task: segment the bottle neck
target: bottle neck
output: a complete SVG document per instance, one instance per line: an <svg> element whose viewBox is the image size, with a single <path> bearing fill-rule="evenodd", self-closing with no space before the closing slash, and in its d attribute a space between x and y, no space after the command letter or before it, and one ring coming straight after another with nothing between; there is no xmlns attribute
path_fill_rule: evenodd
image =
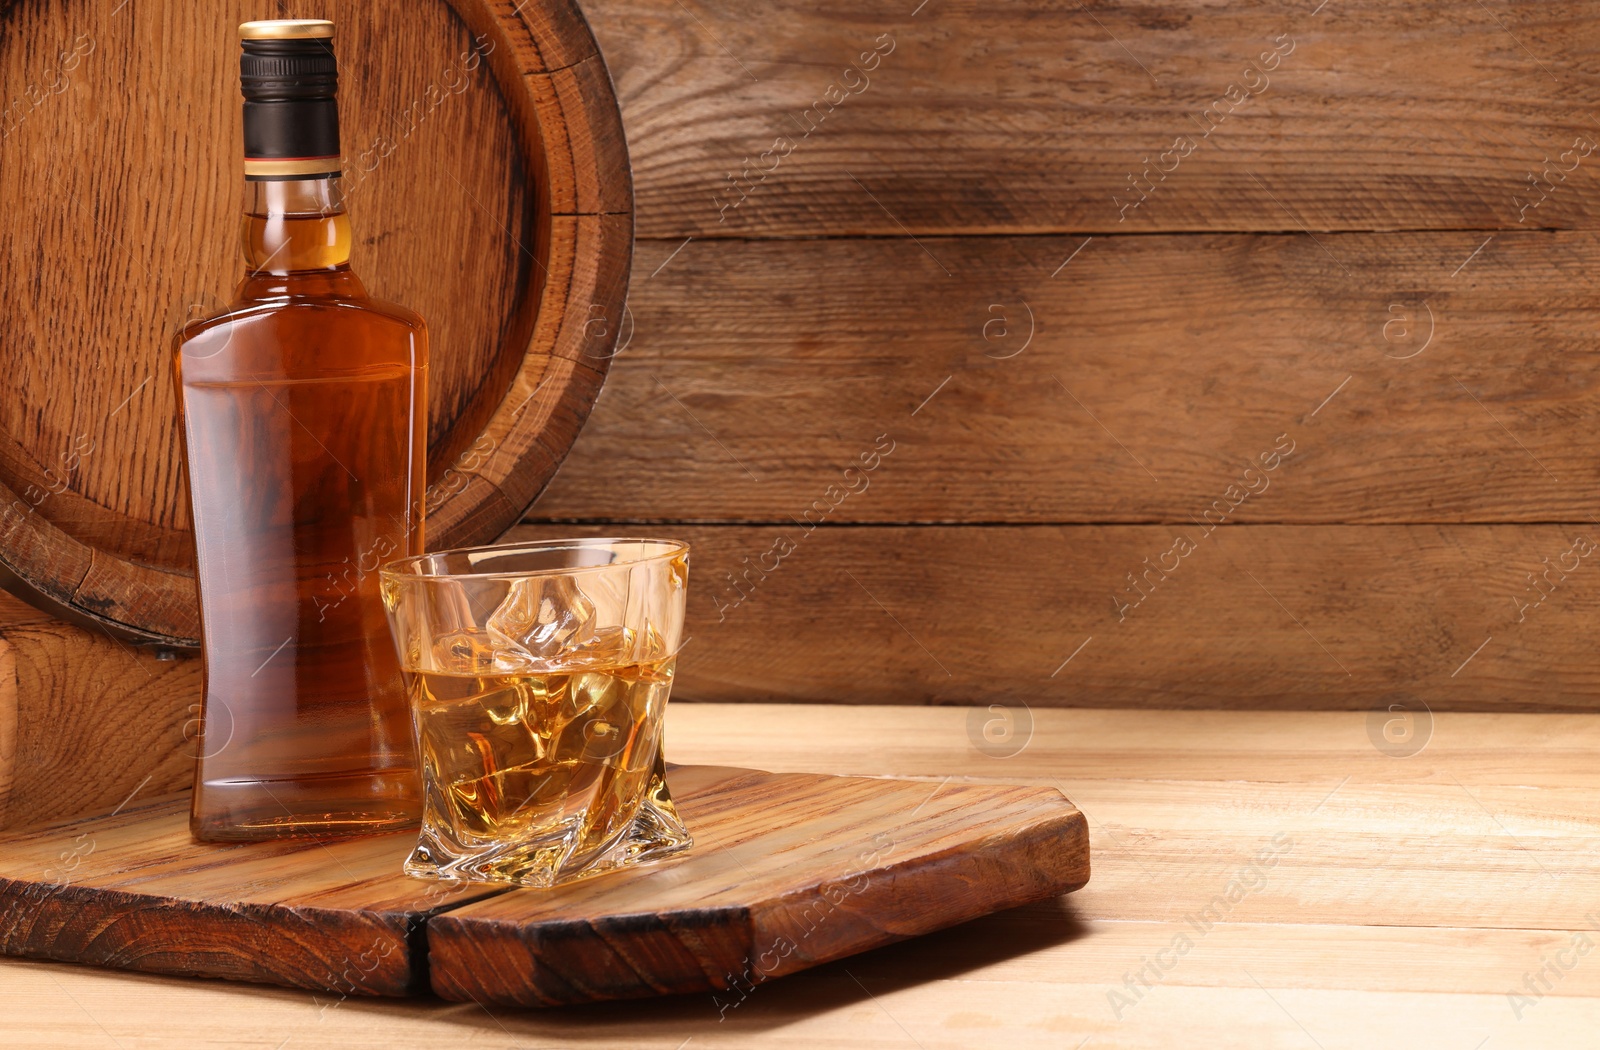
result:
<svg viewBox="0 0 1600 1050"><path fill-rule="evenodd" d="M349 266L351 232L339 178L247 181L242 240L245 259L251 277L337 270Z"/></svg>

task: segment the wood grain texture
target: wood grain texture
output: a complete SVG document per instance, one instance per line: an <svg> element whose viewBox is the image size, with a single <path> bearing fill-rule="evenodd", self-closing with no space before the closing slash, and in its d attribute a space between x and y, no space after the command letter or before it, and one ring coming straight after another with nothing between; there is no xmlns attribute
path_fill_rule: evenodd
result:
<svg viewBox="0 0 1600 1050"><path fill-rule="evenodd" d="M201 671L199 659L162 660L156 653L60 622L0 627L0 638L15 658L18 723L9 797L0 815L0 826L13 827L110 809L137 790L147 795L185 789L193 779L193 762L199 746Z"/></svg>
<svg viewBox="0 0 1600 1050"><path fill-rule="evenodd" d="M400 864L415 839L410 833L329 842L303 841L237 847L194 843L190 835L188 795L128 803L119 812L15 832L4 838L4 860L0 862L0 952L144 971L248 980L354 995L402 995L418 989L424 970L420 924L429 911L494 890L418 882L401 874Z"/></svg>
<svg viewBox="0 0 1600 1050"><path fill-rule="evenodd" d="M906 239L653 244L640 250L642 278L631 299L632 337L612 368L609 392L529 520L755 521L908 522L1191 522L1237 486L1260 489L1227 513L1229 520L1263 523L1590 521L1600 470L1584 421L1600 413L1600 362L1594 353L1595 308L1585 275L1600 271L1600 237L1587 233L1479 233L1183 236L919 239L931 256ZM858 460L885 433L896 447L877 469L863 472ZM1294 450L1274 472L1259 469L1282 437Z"/></svg>
<svg viewBox="0 0 1600 1050"><path fill-rule="evenodd" d="M597 879L556 893L522 890L454 909L428 923L431 986L443 998L536 1007L665 994L722 992L731 1008L768 980L1007 908L1077 890L1090 879L1085 819L1054 790L977 785L941 785L795 774L777 776L729 768L679 766L668 777L696 843L694 851L623 879Z"/></svg>
<svg viewBox="0 0 1600 1050"><path fill-rule="evenodd" d="M757 4L702 0L682 8L639 0L594 0L586 6L619 84L638 180L644 236L665 238L1133 231L1573 227L1593 221L1600 83L1590 58L1597 32L1583 3L1502 0L1464 8L1381 0L1303 6L1187 0L1153 5L1055 2L997 6L976 1ZM1547 160L1565 168L1539 207L1524 211L1519 203L1542 199L1527 181ZM1561 157L1580 136L1589 141L1590 158ZM893 51L863 60L885 38Z"/></svg>
<svg viewBox="0 0 1600 1050"><path fill-rule="evenodd" d="M1587 577L1547 571L1594 522L1592 295L1596 111L1589 22L1578 4L1269 4L840 6L692 4L682 8L597 0L589 13L617 79L642 205L640 275L609 396L528 520L556 532L661 532L697 540L695 647L685 657L679 695L702 699L1369 708L1412 696L1445 709L1591 709ZM1172 543L1217 519L1276 528L1237 530L1170 573ZM863 472L881 435L895 451ZM1291 443L1295 451L1268 473L1260 462ZM800 546L775 572L775 542ZM1526 533L1467 527L1525 523Z"/></svg>
<svg viewBox="0 0 1600 1050"><path fill-rule="evenodd" d="M670 705L667 726L675 755L694 763L756 762L767 769L923 777L928 788L1004 780L1062 787L1083 807L1096 860L1093 881L1069 898L1026 906L760 986L738 1007L721 1011L711 994L531 1012L428 1000L319 1008L302 993L218 982L193 982L13 960L0 961L10 1040L20 1046L101 1048L114 1040L156 1048L205 1045L240 1050L280 1043L368 1048L501 1042L633 1050L769 1047L955 1050L1119 1046L1158 1050L1176 1046L1528 1048L1588 1045L1600 1005L1600 973L1594 952L1575 954L1574 935L1596 939L1593 806L1600 719L1592 715L1449 714L1436 719L1424 749L1403 759L1374 748L1364 713L1041 711L1026 750L1002 760L974 748L963 709L854 708L843 723L802 705ZM1183 917L1224 891L1279 831L1294 842L1222 919L1201 934ZM1164 968L1131 1007L1109 998L1159 955ZM1535 1000L1523 982L1546 966L1549 985ZM1174 938L1192 942L1174 967Z"/></svg>
<svg viewBox="0 0 1600 1050"><path fill-rule="evenodd" d="M1449 770L1473 785L1511 798L1518 784L1586 790L1600 783L1600 771L1581 762L1598 722L1594 714L1449 712L1417 722L1416 753L1408 757L1376 747L1368 731L1369 712L1163 710L1158 713L1086 708L1044 710L1019 736L1020 750L1010 755L988 754L968 730L974 708L859 705L846 712L850 733L830 733L825 748L819 741L819 726L831 727L812 706L797 704L674 704L669 708L668 732L679 755L693 764L723 765L753 755L773 771L862 776L884 768L893 776L928 780L1041 782L1051 776L1071 781L1075 792L1104 798L1099 783L1180 782L1210 789L1241 783L1334 784L1348 775L1352 784L1428 788ZM1527 778L1540 769L1560 781Z"/></svg>
<svg viewBox="0 0 1600 1050"><path fill-rule="evenodd" d="M133 641L193 647L198 636L186 496L181 490L168 338L183 320L221 307L235 278L239 123L235 23L249 17L328 14L314 4L258 0L164 14L54 2L8 6L0 67L6 155L21 159L0 177L14 217L0 236L0 257L25 291L0 305L0 326L14 379L0 396L0 555L6 581L64 616ZM415 307L429 322L434 350L430 383L430 539L444 547L494 539L549 479L592 403L611 357L597 317L620 316L631 254L631 187L621 125L610 83L583 18L566 0L531 10L497 0L389 2L366 5L339 18L346 185L358 233L352 261L376 295ZM150 98L164 99L161 122L146 119Z"/></svg>
<svg viewBox="0 0 1600 1050"><path fill-rule="evenodd" d="M11 643L0 635L0 827L6 826L8 812L16 778L16 769L19 695L16 652Z"/></svg>
<svg viewBox="0 0 1600 1050"><path fill-rule="evenodd" d="M159 794L187 788L193 778L193 761L198 738L201 681L199 660L167 659L150 650L131 647L107 635L65 624L7 594L0 593L0 828L10 828L107 811L135 793Z"/></svg>
<svg viewBox="0 0 1600 1050"><path fill-rule="evenodd" d="M833 527L670 526L693 549L686 643L673 694L679 700L1063 706L1374 709L1419 701L1441 710L1595 710L1600 681L1586 638L1600 607L1600 578L1590 557L1572 553L1575 540L1600 544L1600 529L1582 526L1221 526L1208 534L1195 526ZM618 526L543 525L513 529L515 539L614 532ZM1173 553L1180 537L1194 548L1184 557Z"/></svg>
<svg viewBox="0 0 1600 1050"><path fill-rule="evenodd" d="M625 875L540 892L410 879L399 868L415 837L408 833L320 843L309 841L220 846L191 842L184 796L127 804L116 813L0 835L0 953L159 972L266 982L352 995L397 995L416 990L426 972L439 995L465 1001L549 1005L717 989L747 995L753 985L848 955L1082 887L1090 874L1085 818L1053 788L928 783L677 766L668 776L697 842L689 853Z"/></svg>

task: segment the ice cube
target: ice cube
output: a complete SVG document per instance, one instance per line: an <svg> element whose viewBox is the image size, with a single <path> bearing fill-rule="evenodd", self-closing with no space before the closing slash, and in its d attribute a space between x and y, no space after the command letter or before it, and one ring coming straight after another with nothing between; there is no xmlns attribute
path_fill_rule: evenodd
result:
<svg viewBox="0 0 1600 1050"><path fill-rule="evenodd" d="M656 629L655 623L647 623L643 645L643 652L641 656L643 661L654 661L673 655L669 650L668 640Z"/></svg>
<svg viewBox="0 0 1600 1050"><path fill-rule="evenodd" d="M596 626L596 608L570 576L532 577L513 581L509 593L485 622L489 637L500 651L499 658L502 665L528 660L545 663L555 660L566 651L584 644L593 638Z"/></svg>
<svg viewBox="0 0 1600 1050"><path fill-rule="evenodd" d="M660 719L654 716L657 699L664 700L665 689L632 676L623 676L611 671L590 671L572 675L556 733L552 735L551 752L584 762L631 768L641 758L640 746Z"/></svg>
<svg viewBox="0 0 1600 1050"><path fill-rule="evenodd" d="M488 637L480 633L467 631L456 631L438 637L434 640L432 669L444 674L463 675L481 675L491 673L495 658L495 648Z"/></svg>
<svg viewBox="0 0 1600 1050"><path fill-rule="evenodd" d="M482 776L500 769L534 762L544 757L546 746L528 719L528 697L520 685L515 684L454 699L427 699L421 704L419 722L425 747L437 758L439 774L449 780Z"/></svg>
<svg viewBox="0 0 1600 1050"><path fill-rule="evenodd" d="M449 699L425 698L418 712L422 748L430 779L444 790L450 824L458 836L495 834L498 823L510 819L528 800L540 780L529 772L540 770L547 753L547 743L528 718L529 696L520 683Z"/></svg>
<svg viewBox="0 0 1600 1050"><path fill-rule="evenodd" d="M564 666L576 668L613 668L631 662L635 645L635 633L624 627L607 626L598 628L584 642L569 647L565 655Z"/></svg>

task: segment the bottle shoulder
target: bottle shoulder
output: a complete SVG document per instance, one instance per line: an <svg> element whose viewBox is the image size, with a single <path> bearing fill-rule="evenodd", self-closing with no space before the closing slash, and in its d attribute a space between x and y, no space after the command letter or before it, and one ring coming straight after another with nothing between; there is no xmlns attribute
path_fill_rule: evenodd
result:
<svg viewBox="0 0 1600 1050"><path fill-rule="evenodd" d="M332 296L290 294L268 298L237 300L224 308L184 324L175 335L180 344L217 328L258 322L283 315L314 317L325 323L337 325L360 324L377 326L390 325L417 333L425 333L427 328L424 318L409 308L389 301L362 296Z"/></svg>
<svg viewBox="0 0 1600 1050"><path fill-rule="evenodd" d="M402 305L371 296L363 283L347 263L329 269L281 273L255 271L247 274L238 285L233 304L222 313L231 314L267 309L313 308L328 307L378 315L415 330L425 330L425 322L416 312Z"/></svg>
<svg viewBox="0 0 1600 1050"><path fill-rule="evenodd" d="M172 353L184 382L229 381L242 377L266 380L299 377L355 377L397 370L426 372L428 353L426 325L418 314L397 304L367 298L290 296L265 300L238 301L223 310L185 325L173 338Z"/></svg>
<svg viewBox="0 0 1600 1050"><path fill-rule="evenodd" d="M373 313L381 315L407 328L420 333L426 333L426 322L419 314L407 307L390 301L374 298L362 299L362 306Z"/></svg>

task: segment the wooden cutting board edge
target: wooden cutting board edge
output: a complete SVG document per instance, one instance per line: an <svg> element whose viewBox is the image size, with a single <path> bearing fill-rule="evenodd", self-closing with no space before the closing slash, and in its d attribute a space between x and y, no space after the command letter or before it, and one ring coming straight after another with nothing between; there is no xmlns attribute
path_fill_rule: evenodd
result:
<svg viewBox="0 0 1600 1050"><path fill-rule="evenodd" d="M757 984L997 912L1072 892L1086 885L1091 875L1087 817L1055 787L968 781L969 785L1031 794L1054 810L1027 821L1002 825L979 837L861 870L856 877L821 879L751 903L675 911L664 921L655 911L606 915L602 920L516 921L470 915L479 901L465 902L428 922L428 957L433 992L444 999L526 1007L547 1007L638 997L641 992L608 990L602 983L604 970L659 976L661 968L639 965L638 944L684 963L676 981L651 984L654 995L729 993L737 1003ZM567 942L561 963L570 963L576 943L596 963L587 973L540 960L553 944ZM937 909L919 910L917 905L954 880L983 888L963 899L943 892ZM928 783L908 778L827 776L826 780Z"/></svg>
<svg viewBox="0 0 1600 1050"><path fill-rule="evenodd" d="M119 873L120 885L56 885L0 874L0 953L158 973L228 979L297 987L335 996L401 997L431 991L445 998L525 1006L552 1006L646 995L727 992L742 998L756 983L1083 887L1089 879L1087 820L1055 787L974 783L1035 796L1045 809L1028 819L986 830L974 838L867 870L863 887L840 895L839 880L830 876L745 905L677 909L665 923L654 912L526 923L464 921L460 911L523 890L476 886L470 896L425 908L385 907L366 908L194 899L127 888L127 877L160 867L136 865ZM709 957L745 960L721 971L698 964L663 983L653 983L618 954L624 969L642 978L631 990L568 986L558 967L539 964L540 940L560 926L605 943L607 933L675 939L688 927L717 942ZM811 924L825 934L798 950L772 951L789 935L799 944L798 922L824 901L823 889L834 882L834 913L854 921ZM181 913L198 932L198 949L148 942L150 923L169 913ZM515 942L529 965L514 972L473 970L471 959ZM0 836L0 842L22 834L35 843L51 833L64 836L113 815L58 822ZM143 801L125 813L128 817L181 805L182 795ZM940 908L918 910L921 892L945 879ZM968 880L973 891L949 904L951 879ZM34 904L20 938L18 906ZM900 778L827 777L831 780L907 781ZM301 939L301 930L312 931L321 945ZM335 974L334 955L351 964ZM703 767L677 767L698 772L724 773ZM609 954L598 962L602 971L613 962ZM886 923L878 909L894 913ZM240 942L252 949L237 955Z"/></svg>

